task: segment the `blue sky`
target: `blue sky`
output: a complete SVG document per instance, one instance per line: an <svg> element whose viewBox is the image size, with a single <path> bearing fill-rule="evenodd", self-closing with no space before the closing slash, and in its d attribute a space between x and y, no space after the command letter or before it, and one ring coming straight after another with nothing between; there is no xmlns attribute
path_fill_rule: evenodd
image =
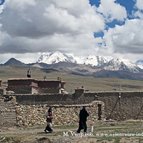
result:
<svg viewBox="0 0 143 143"><path fill-rule="evenodd" d="M0 0L0 5L4 5L2 4L6 1L4 0Z"/></svg>
<svg viewBox="0 0 143 143"><path fill-rule="evenodd" d="M134 0L116 0L116 4L117 3L125 7L127 11L128 15L128 16L132 14L132 11L136 9L135 6L136 1ZM95 4L98 8L100 4L100 0L89 0L91 5L94 6Z"/></svg>
<svg viewBox="0 0 143 143"><path fill-rule="evenodd" d="M36 60L41 53L60 51L64 53L72 53L77 56L100 55L100 56L118 58L127 59L133 61L143 59L142 55L143 53L143 28L143 0L41 0L43 1L35 0L0 0L0 62L6 61L9 57L14 57L25 62L32 62Z"/></svg>
<svg viewBox="0 0 143 143"><path fill-rule="evenodd" d="M135 4L135 0L116 0L116 4L117 3L123 6L123 8L124 6L127 12L127 17L128 19L132 19L133 18L134 20L133 14L132 16L133 12L137 11L136 10ZM119 21L115 19L113 21L109 22L106 23L106 29L115 27L117 25L123 25L125 21ZM94 6L99 7L100 5L100 0L89 0L91 5ZM101 36L103 36L103 32L98 32L96 35ZM99 34L101 33L101 35Z"/></svg>

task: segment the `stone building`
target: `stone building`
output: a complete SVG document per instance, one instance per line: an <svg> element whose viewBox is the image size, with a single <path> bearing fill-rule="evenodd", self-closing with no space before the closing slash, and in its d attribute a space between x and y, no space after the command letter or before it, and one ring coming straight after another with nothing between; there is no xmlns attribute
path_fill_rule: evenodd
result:
<svg viewBox="0 0 143 143"><path fill-rule="evenodd" d="M2 87L2 80L0 78L0 95L3 95L4 91Z"/></svg>
<svg viewBox="0 0 143 143"><path fill-rule="evenodd" d="M8 80L8 84L7 91L12 91L16 94L36 94L51 93L55 93L59 94L63 93L64 89L65 82L60 80L57 80L53 81L55 80L50 81L46 80L37 80L30 78L25 78L21 79L17 78L19 79L10 79Z"/></svg>
<svg viewBox="0 0 143 143"><path fill-rule="evenodd" d="M62 92L64 89L65 82L59 80L55 80L54 82L54 80L50 81L46 80L39 80L37 81L38 85L38 92L41 93L60 93L58 94L62 93Z"/></svg>
<svg viewBox="0 0 143 143"><path fill-rule="evenodd" d="M0 88L2 85L2 80L0 78Z"/></svg>
<svg viewBox="0 0 143 143"><path fill-rule="evenodd" d="M9 79L8 81L8 84L7 91L12 91L16 94L34 94L38 93L38 85L36 80L31 78L25 78L21 79L23 78L19 79L20 78L16 79L17 78L13 79Z"/></svg>

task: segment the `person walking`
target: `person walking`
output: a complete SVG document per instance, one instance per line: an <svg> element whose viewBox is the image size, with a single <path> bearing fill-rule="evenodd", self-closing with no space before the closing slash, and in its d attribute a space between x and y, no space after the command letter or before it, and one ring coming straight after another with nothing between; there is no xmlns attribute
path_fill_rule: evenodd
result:
<svg viewBox="0 0 143 143"><path fill-rule="evenodd" d="M52 118L53 120L52 112L52 108L50 106L46 114L46 119L47 125L44 131L46 132L44 133L49 133L47 132L52 133L53 132L52 125Z"/></svg>
<svg viewBox="0 0 143 143"><path fill-rule="evenodd" d="M79 127L77 131L77 133L80 133L81 130L84 129L84 133L88 132L87 131L87 123L86 125L87 118L89 115L89 114L84 106L80 111L79 116Z"/></svg>

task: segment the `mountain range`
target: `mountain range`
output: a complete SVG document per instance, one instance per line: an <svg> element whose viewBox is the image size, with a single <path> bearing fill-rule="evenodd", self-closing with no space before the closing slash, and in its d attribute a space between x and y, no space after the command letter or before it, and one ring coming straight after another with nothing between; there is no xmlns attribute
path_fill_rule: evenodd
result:
<svg viewBox="0 0 143 143"><path fill-rule="evenodd" d="M90 75L96 77L115 77L127 79L137 79L142 80L143 78L143 60L140 60L135 63L132 62L124 59L105 58L105 57L93 55L90 55L86 57L77 57L71 54L67 54L57 51L58 52L50 53L51 52L41 54L41 55L35 63L27 64L25 64L18 60L13 58L9 59L6 63L3 64L3 66L24 66L42 68L40 69L48 70L52 71L53 70L68 72L74 74L76 74L86 76Z"/></svg>
<svg viewBox="0 0 143 143"><path fill-rule="evenodd" d="M55 53L50 53L42 54L39 58L37 62L38 63L54 64L62 62L71 63L86 65L90 65L90 66L107 70L117 71L118 70L124 70L134 72L138 72L142 69L141 64L143 64L143 61L138 61L138 63L133 63L130 61L123 59L119 59L107 58L109 59L100 56L90 55L86 57L76 57L73 55L64 54L60 52L53 52Z"/></svg>

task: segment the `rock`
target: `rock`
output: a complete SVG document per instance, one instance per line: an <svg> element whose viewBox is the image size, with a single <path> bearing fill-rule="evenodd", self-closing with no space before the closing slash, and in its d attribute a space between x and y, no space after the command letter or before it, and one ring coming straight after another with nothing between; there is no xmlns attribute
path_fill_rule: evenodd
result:
<svg viewBox="0 0 143 143"><path fill-rule="evenodd" d="M42 138L36 139L38 140L34 143L52 143L50 140L50 139L44 137Z"/></svg>

